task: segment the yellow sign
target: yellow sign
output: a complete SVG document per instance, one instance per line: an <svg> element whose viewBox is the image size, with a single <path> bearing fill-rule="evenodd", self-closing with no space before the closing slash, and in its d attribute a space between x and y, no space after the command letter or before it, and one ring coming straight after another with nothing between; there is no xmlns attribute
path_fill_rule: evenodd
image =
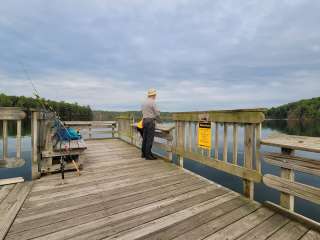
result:
<svg viewBox="0 0 320 240"><path fill-rule="evenodd" d="M200 121L199 124L198 139L198 143L199 147L207 149L211 149L211 122L205 121Z"/></svg>

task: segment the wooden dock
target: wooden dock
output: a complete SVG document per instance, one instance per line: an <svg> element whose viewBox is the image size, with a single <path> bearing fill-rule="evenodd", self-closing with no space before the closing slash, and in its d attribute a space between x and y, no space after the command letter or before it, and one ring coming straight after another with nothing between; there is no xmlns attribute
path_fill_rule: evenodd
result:
<svg viewBox="0 0 320 240"><path fill-rule="evenodd" d="M73 172L66 173L65 185L61 185L60 174L50 175L34 181L32 188L6 236L5 240L25 240L30 239L47 240L70 239L84 240L107 239L177 239L181 240L210 239L300 239L305 240L320 239L320 234L306 225L295 221L241 195L191 173L173 164L161 160L147 161L141 158L139 149L119 139L110 139L106 140L93 140L87 141L86 161L80 177ZM10 202L4 197L0 202L0 215L5 209L3 202Z"/></svg>

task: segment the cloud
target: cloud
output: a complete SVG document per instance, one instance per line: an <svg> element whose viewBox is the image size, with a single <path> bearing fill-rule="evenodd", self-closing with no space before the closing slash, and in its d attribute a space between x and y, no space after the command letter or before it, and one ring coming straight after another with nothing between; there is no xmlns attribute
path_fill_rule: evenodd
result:
<svg viewBox="0 0 320 240"><path fill-rule="evenodd" d="M45 97L59 100L76 101L82 104L89 104L96 109L138 109L147 89L152 86L159 90L159 103L162 109L172 111L204 109L267 107L318 95L320 88L319 78L320 54L319 48L320 34L318 30L320 2L308 0L282 1L269 0L261 1L245 1L225 0L211 1L175 0L149 0L65 1L61 0L48 2L30 0L26 5L17 0L3 0L0 9L0 89L7 94L32 95L32 90L22 70L20 62L24 64L30 75Z"/></svg>

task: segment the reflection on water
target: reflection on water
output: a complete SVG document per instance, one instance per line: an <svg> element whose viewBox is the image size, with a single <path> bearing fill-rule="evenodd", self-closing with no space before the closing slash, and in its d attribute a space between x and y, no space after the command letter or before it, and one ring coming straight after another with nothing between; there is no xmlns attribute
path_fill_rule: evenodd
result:
<svg viewBox="0 0 320 240"><path fill-rule="evenodd" d="M303 120L305 121L297 120L267 120L263 122L263 127L278 131L284 133L292 135L310 136L315 137L319 137L320 135L320 120Z"/></svg>
<svg viewBox="0 0 320 240"><path fill-rule="evenodd" d="M262 135L262 139L273 133L279 132L288 134L301 135L320 137L320 126L319 121L308 121L302 122L300 121L271 120L263 122ZM184 167L200 175L238 192L242 193L242 181L241 179L205 166L190 160L185 160ZM27 179L31 179L31 148L30 127L30 123L24 122L23 124L22 153L22 157L26 160L27 164L21 168L9 169L0 169L0 178L5 178L18 176L22 176ZM320 222L320 206L298 198L295 198L295 210L300 213L316 220ZM255 184L255 199L258 201L263 202L267 200L277 203L279 202L279 192L270 188L269 188L262 184ZM315 186L320 187L320 178L314 176L297 172L295 176L296 180L300 182ZM15 125L9 124L9 156L15 156L15 138L16 130ZM279 176L280 170L279 168L262 162L262 170L263 174L270 173ZM243 142L240 140L243 139L243 128L239 128L239 134L238 159L241 165L243 162ZM311 154L297 151L298 155L312 158L319 159L319 154ZM279 148L263 146L262 151L279 151ZM232 156L232 152L228 152L228 161L231 161ZM221 160L223 149L219 147L219 154ZM230 140L228 149L232 151L232 143ZM232 140L232 133L230 130L229 133L228 139ZM220 136L223 136L222 127L220 127ZM223 146L222 143L223 139L221 137L219 146ZM213 156L214 149L212 149L211 154ZM0 141L0 146L2 146L2 141ZM2 157L2 147L0 151ZM2 128L0 131L2 137Z"/></svg>

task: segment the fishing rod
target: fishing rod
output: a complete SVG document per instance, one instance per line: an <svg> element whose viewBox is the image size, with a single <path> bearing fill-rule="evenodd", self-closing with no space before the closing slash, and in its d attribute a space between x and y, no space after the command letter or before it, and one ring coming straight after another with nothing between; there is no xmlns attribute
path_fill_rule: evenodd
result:
<svg viewBox="0 0 320 240"><path fill-rule="evenodd" d="M33 94L38 102L42 107L45 112L45 114L48 113L53 113L53 117L52 118L55 122L55 126L56 130L55 135L57 135L57 142L53 145L56 146L60 141L59 151L60 149L60 165L62 181L62 185L64 182L64 162L62 151L62 140L65 138L60 134L59 129L62 128L67 135L68 143L69 147L65 146L65 153L68 154L70 159L71 159L71 140L72 136L71 136L69 131L61 120L61 118L58 113L54 110L54 108L47 103L45 99L40 97L40 94L30 76L24 64L20 61L19 62L24 73L29 82L30 82L33 89ZM73 163L76 165L74 161L73 159ZM64 156L65 159L67 155L66 156Z"/></svg>

